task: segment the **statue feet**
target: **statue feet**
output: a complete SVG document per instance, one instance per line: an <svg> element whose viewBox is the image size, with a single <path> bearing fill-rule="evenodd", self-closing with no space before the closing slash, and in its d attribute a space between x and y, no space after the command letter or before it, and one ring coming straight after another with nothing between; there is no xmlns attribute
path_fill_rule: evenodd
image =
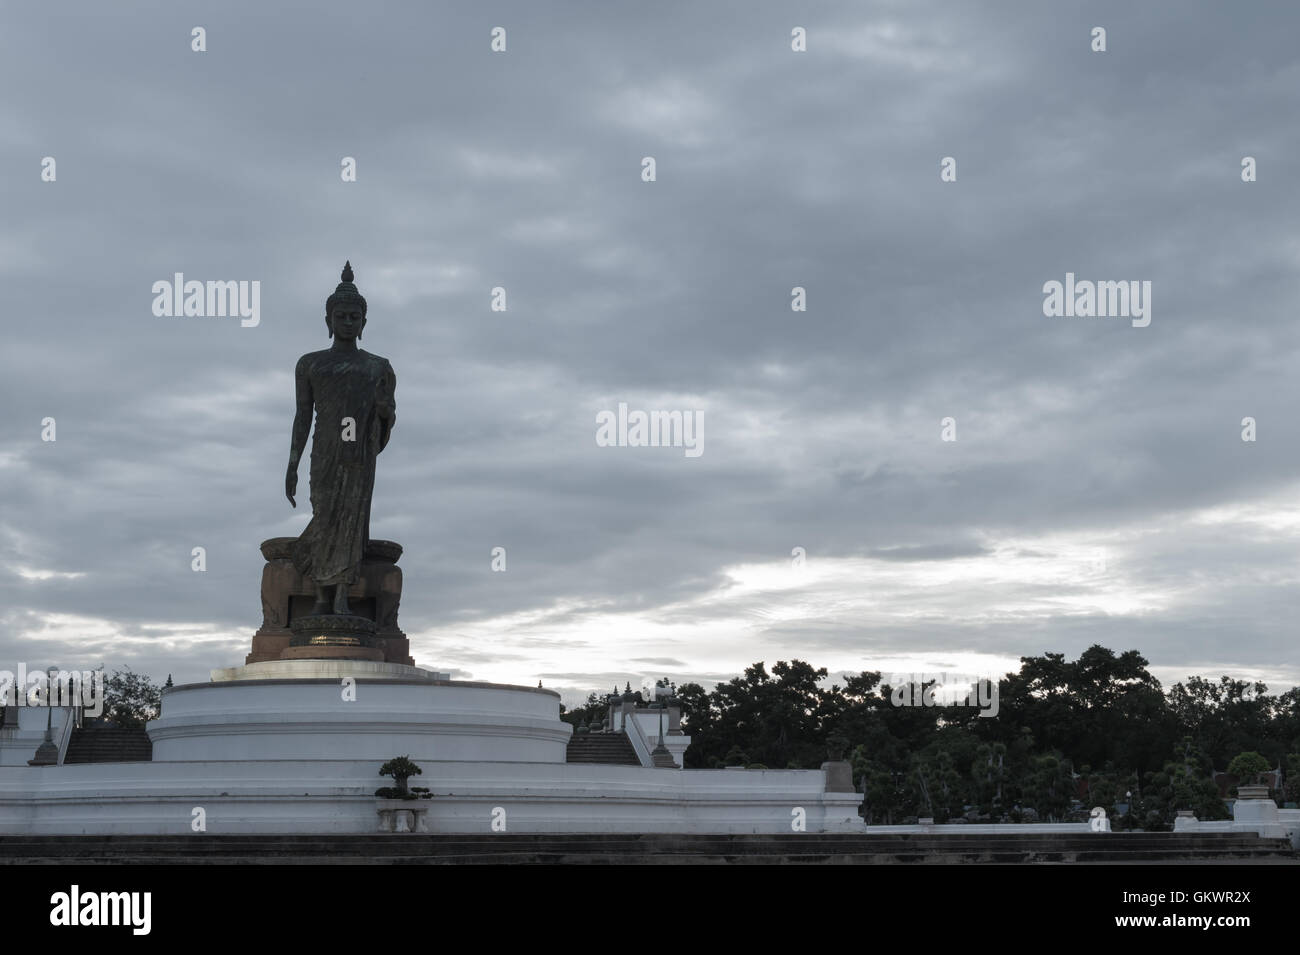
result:
<svg viewBox="0 0 1300 955"><path fill-rule="evenodd" d="M321 615L330 613L330 603L324 587L320 585L314 585L315 593L315 599L311 613L314 615Z"/></svg>
<svg viewBox="0 0 1300 955"><path fill-rule="evenodd" d="M332 610L330 598L326 591L326 587L319 585L315 585L315 600L311 611L312 615L327 615L332 613L336 615L351 615L348 599L348 587L342 584L333 586Z"/></svg>

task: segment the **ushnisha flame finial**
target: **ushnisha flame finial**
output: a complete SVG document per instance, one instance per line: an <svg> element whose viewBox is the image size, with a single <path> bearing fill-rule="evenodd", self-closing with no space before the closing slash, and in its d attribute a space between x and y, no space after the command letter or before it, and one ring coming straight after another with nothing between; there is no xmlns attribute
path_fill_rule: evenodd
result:
<svg viewBox="0 0 1300 955"><path fill-rule="evenodd" d="M367 309L366 300L359 292L354 282L354 274L349 260L345 262L341 275L341 281L334 292L328 299L326 305L326 314L328 318L336 304L347 301L359 303L364 318Z"/></svg>

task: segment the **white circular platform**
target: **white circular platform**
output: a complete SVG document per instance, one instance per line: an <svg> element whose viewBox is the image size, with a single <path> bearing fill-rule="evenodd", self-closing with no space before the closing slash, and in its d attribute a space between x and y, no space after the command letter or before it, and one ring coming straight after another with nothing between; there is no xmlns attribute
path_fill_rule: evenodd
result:
<svg viewBox="0 0 1300 955"><path fill-rule="evenodd" d="M559 694L546 689L438 679L446 675L404 665L356 661L280 660L212 671L213 683L179 685L163 691L161 717L147 725L155 762L219 760L361 760L379 763L404 754L415 760L564 763L571 727L559 718Z"/></svg>

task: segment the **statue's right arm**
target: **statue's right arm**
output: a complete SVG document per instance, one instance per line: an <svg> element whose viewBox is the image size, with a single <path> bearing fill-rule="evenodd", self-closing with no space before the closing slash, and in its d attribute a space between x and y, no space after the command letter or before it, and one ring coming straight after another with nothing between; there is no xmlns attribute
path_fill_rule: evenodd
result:
<svg viewBox="0 0 1300 955"><path fill-rule="evenodd" d="M296 507L295 497L296 491L298 466L309 435L313 408L313 400L310 379L307 364L307 355L298 361L295 372L296 390L296 412L293 427L290 456L286 478L286 495L292 505Z"/></svg>

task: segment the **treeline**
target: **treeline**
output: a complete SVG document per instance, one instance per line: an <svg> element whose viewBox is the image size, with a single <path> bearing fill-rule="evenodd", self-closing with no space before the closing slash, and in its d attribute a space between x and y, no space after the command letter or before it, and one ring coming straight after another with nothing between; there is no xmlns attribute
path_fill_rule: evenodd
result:
<svg viewBox="0 0 1300 955"><path fill-rule="evenodd" d="M1279 766L1287 776L1278 801L1300 799L1300 688L1270 697L1264 683L1194 677L1165 690L1147 670L1148 662L1134 649L1120 654L1095 645L1070 662L1057 653L1021 658L1020 670L999 680L997 715L981 717L978 706L899 706L878 671L842 675L843 684L824 685L827 671L799 660L777 662L769 673L761 661L710 692L694 682L678 688L684 731L693 737L685 758L689 769L739 765L773 768L815 768L831 756L850 759L868 823L897 823L931 816L937 821L1055 821L1084 818L1091 806L1103 805L1123 828L1169 828L1179 809L1192 809L1200 819L1227 818L1227 808L1214 780L1215 772L1237 772L1242 782L1267 781L1258 771Z"/></svg>

